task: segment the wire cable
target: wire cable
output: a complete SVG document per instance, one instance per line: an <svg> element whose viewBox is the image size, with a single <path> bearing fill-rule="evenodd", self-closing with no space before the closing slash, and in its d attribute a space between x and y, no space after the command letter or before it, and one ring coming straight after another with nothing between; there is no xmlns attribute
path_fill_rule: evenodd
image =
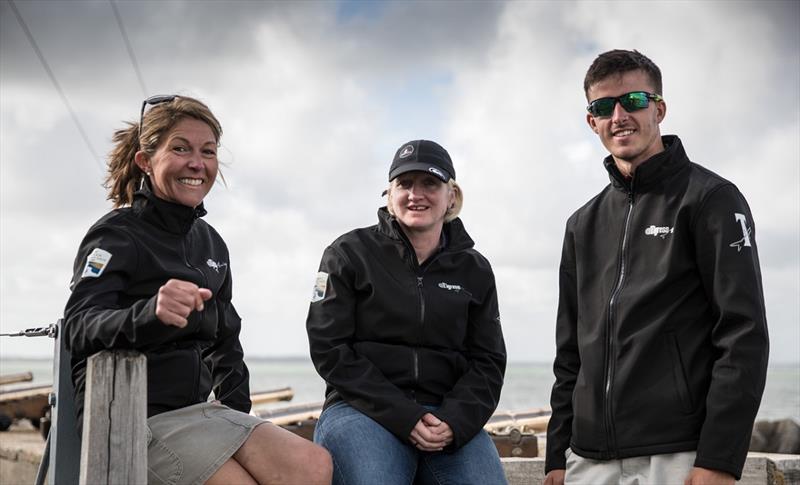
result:
<svg viewBox="0 0 800 485"><path fill-rule="evenodd" d="M60 96L73 120L88 149L101 170L101 173L105 171L101 159L96 152L63 90L57 80L53 72L50 68L43 54L39 48L32 34L27 25L24 21L13 0L8 0L10 6L13 12L46 72Z"/></svg>
<svg viewBox="0 0 800 485"><path fill-rule="evenodd" d="M131 61L133 67L138 79L144 98L148 98L148 91L144 80L139 68L139 66L131 44L126 32L121 16L114 0L108 0L112 8L119 28Z"/></svg>

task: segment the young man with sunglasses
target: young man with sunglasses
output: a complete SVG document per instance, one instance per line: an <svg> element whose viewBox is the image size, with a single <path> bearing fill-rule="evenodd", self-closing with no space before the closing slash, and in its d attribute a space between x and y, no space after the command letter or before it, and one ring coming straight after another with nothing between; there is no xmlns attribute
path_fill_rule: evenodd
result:
<svg viewBox="0 0 800 485"><path fill-rule="evenodd" d="M548 429L545 483L625 484L629 483L730 484L740 477L748 449L752 427L764 387L768 352L768 338L754 225L747 202L733 184L689 160L677 135L661 136L659 126L666 113L659 68L638 51L613 50L600 55L589 68L584 83L588 106L587 122L610 153L604 162L612 183L568 219L560 268L560 296L556 331L557 353L554 368L556 379L551 398L552 414Z"/></svg>

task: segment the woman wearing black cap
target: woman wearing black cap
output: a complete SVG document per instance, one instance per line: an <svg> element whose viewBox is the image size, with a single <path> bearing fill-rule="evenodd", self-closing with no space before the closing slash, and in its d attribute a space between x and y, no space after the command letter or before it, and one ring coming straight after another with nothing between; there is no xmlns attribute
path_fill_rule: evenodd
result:
<svg viewBox="0 0 800 485"><path fill-rule="evenodd" d="M311 355L317 370L327 383L325 407L315 430L314 440L329 449L334 459L334 483L361 484L457 483L503 484L505 479L496 449L483 428L498 404L507 359L500 323L494 277L488 261L476 251L458 216L464 199L448 152L432 141L416 140L399 147L389 172L388 204L378 211L378 225L349 232L332 243L323 253L307 321Z"/></svg>

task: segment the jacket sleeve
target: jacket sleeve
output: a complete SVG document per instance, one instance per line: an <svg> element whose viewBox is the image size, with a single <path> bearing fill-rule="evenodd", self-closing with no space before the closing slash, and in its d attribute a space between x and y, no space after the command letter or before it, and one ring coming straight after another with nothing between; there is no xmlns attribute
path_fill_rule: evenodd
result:
<svg viewBox="0 0 800 485"><path fill-rule="evenodd" d="M452 390L445 395L442 404L433 414L449 425L453 432L454 440L447 450L455 450L464 445L478 433L489 420L496 408L499 401L506 364L506 353L500 320L496 287L493 275L489 267L487 278L490 282L489 288L481 302L470 306L466 342L467 358L469 362L469 369L456 383Z"/></svg>
<svg viewBox="0 0 800 485"><path fill-rule="evenodd" d="M572 403L573 391L581 365L577 337L577 314L578 302L575 257L574 235L568 223L563 246L561 262L559 270L559 300L556 325L556 355L553 368L556 380L551 393L551 408L552 412L547 431L545 473L555 469L566 469L565 453L571 440L573 414Z"/></svg>
<svg viewBox="0 0 800 485"><path fill-rule="evenodd" d="M233 409L246 413L250 412L251 406L249 383L249 372L244 360L243 351L239 337L241 326L241 320L232 303L232 279L229 265L226 277L216 297L218 317L218 323L216 339L211 347L205 349L203 353L204 361L211 369L213 390L215 397L225 405Z"/></svg>
<svg viewBox="0 0 800 485"><path fill-rule="evenodd" d="M127 294L130 278L138 269L136 242L121 229L106 225L92 227L83 240L74 263L74 274L71 285L72 291L65 308L64 327L66 334L66 344L76 358L89 356L102 350L115 348L136 349L166 341L180 333L183 329L163 325L155 316L156 295L144 295L131 301L131 295Z"/></svg>
<svg viewBox="0 0 800 485"><path fill-rule="evenodd" d="M768 359L768 335L754 223L747 202L734 185L725 185L708 196L694 223L696 258L703 285L710 300L711 310L716 319L710 336L717 356L712 369L711 381L706 400L706 416L702 427L695 466L725 471L740 479L748 449L754 422L765 384Z"/></svg>
<svg viewBox="0 0 800 485"><path fill-rule="evenodd" d="M376 421L405 442L418 421L428 411L408 397L393 384L368 360L354 351L356 293L354 287L353 267L342 253L333 247L328 247L324 253L320 265L314 297L310 306L306 324L310 347L310 354L317 371L327 384L335 389L348 404Z"/></svg>

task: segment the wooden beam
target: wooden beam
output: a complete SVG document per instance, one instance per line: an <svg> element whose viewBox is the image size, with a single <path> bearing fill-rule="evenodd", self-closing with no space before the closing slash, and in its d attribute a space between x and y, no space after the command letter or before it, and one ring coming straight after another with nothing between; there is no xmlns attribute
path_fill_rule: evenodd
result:
<svg viewBox="0 0 800 485"><path fill-rule="evenodd" d="M115 484L147 482L147 451L146 422L147 382L146 359L142 354L132 351L102 351L88 358L87 365L80 475L79 484L90 485L104 483Z"/></svg>

